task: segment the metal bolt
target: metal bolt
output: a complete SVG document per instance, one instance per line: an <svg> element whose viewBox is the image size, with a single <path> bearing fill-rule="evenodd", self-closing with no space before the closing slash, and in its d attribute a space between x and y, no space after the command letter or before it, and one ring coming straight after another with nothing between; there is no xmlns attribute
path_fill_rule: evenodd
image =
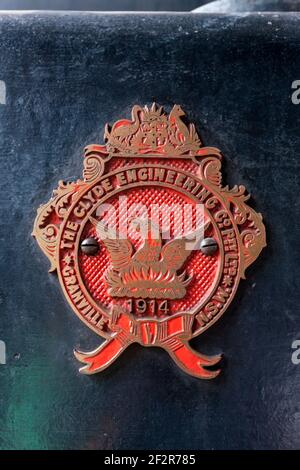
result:
<svg viewBox="0 0 300 470"><path fill-rule="evenodd" d="M210 256L214 254L217 250L218 249L218 245L215 239L213 238L204 238L201 242L200 246L200 250L201 250L203 254Z"/></svg>
<svg viewBox="0 0 300 470"><path fill-rule="evenodd" d="M97 240L94 238L85 238L81 243L81 250L87 255L94 255L98 252L99 248L99 246Z"/></svg>

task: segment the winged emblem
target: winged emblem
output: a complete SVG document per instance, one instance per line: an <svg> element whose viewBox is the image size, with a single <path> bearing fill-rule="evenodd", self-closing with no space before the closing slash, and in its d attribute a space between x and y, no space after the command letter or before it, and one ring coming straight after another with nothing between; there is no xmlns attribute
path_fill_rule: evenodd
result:
<svg viewBox="0 0 300 470"><path fill-rule="evenodd" d="M192 274L188 275L185 270L182 270L184 264L193 251L198 248L204 233L210 225L210 221L206 222L194 231L180 238L171 239L164 244L159 230L153 230L153 222L149 219L136 219L132 222L136 225L136 230L143 234L142 246L135 251L131 241L116 235L115 231L102 221L89 217L94 226L100 239L108 251L111 259L111 267L106 274L106 279L109 294L113 297L123 297L167 299L179 299L184 297L186 293L186 288L193 278Z"/></svg>

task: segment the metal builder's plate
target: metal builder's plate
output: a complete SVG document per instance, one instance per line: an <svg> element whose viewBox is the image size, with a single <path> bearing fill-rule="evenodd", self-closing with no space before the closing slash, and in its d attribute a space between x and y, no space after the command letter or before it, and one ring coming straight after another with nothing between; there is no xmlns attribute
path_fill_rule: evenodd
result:
<svg viewBox="0 0 300 470"><path fill-rule="evenodd" d="M208 370L220 361L221 356L207 357L193 351L186 341L203 332L219 319L231 302L241 277L245 277L245 269L253 263L265 245L265 231L261 216L248 206L244 186L224 187L221 181L221 152L216 148L203 146L193 124L187 126L183 119L185 114L179 105L174 105L169 116L154 104L151 108L135 105L132 110L132 120L120 120L105 130L106 146L90 145L85 148L83 179L72 183L60 183L49 202L39 208L33 234L51 263L51 271L57 270L63 291L76 314L90 327L107 341L90 353L75 352L76 357L85 364L81 371L87 374L99 372L112 364L128 345L134 342L147 346L159 346L167 351L184 371L198 378L215 378L221 370Z"/></svg>
<svg viewBox="0 0 300 470"><path fill-rule="evenodd" d="M298 14L203 15L199 14L128 15L19 13L0 16L0 61L1 215L1 306L0 339L6 346L6 364L0 364L0 448L169 449L296 448L300 446L299 373L297 343L300 339L299 320L299 189L300 108L297 96L300 65L300 18ZM208 191L216 206L205 205L199 251L183 252L173 227L167 240L160 229L161 245L149 245L149 236L142 231L123 244L121 265L114 261L116 244L100 239L102 216L95 206L103 196L113 205L128 194L130 204L173 203L195 207L197 184ZM106 370L94 375L79 374L75 351L86 373L106 365L114 355L101 353L104 344L122 349L131 344ZM36 241L31 235L38 208L58 187L43 223L38 217L35 227ZM198 376L220 374L211 380L198 380L179 369L167 352L188 372ZM134 123L146 136L124 136ZM59 274L48 274L49 261L41 252L39 242ZM136 169L137 180L130 188L128 168ZM141 264L155 263L151 279ZM265 242L261 213L269 244L253 262ZM224 361L208 368L204 361L216 361L224 353ZM245 187L254 198L246 200L243 188L232 189L237 184ZM162 167L161 180L156 186L153 175ZM135 229L148 226L134 216ZM186 114L176 117L176 102ZM43 224L46 231L44 245L40 240ZM229 224L225 238L221 220ZM82 306L73 300L82 294ZM235 257L228 267L228 252ZM117 221L124 220L116 207ZM130 113L135 105L138 119ZM246 267L246 279L239 281ZM109 123L102 141L104 124Z"/></svg>

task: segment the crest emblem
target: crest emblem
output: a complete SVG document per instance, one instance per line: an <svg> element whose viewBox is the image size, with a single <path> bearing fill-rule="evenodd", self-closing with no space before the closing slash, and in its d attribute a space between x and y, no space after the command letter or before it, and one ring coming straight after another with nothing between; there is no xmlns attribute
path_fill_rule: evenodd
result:
<svg viewBox="0 0 300 470"><path fill-rule="evenodd" d="M267 242L261 214L255 212L247 203L250 196L245 193L245 186L223 187L221 170L222 154L217 148L204 146L193 124L186 124L185 114L180 106L175 105L168 116L161 107L154 104L150 107L133 106L131 119L123 119L105 127L105 145L92 144L85 148L83 164L83 180L67 183L60 181L50 200L38 209L33 234L50 263L50 272L56 271L63 291L71 307L82 321L105 340L97 349L91 352L74 351L76 358L85 365L79 370L87 375L106 369L133 341L145 346L158 346L164 349L185 372L196 377L210 379L219 374L220 355L209 357L194 351L188 341L205 331L223 315L232 301L240 280L245 278L245 271L256 259Z"/></svg>

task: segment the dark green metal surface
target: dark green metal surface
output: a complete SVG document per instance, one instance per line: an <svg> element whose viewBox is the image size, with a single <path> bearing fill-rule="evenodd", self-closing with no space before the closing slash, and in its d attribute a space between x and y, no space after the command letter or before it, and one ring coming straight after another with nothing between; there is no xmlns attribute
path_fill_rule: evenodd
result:
<svg viewBox="0 0 300 470"><path fill-rule="evenodd" d="M6 81L7 105L0 105L1 215L1 303L0 338L7 344L7 365L0 365L0 448L5 449L143 449L168 449L297 448L300 444L300 367L291 362L291 343L300 337L299 308L299 189L300 107L291 103L291 83L300 77L300 15L292 15L145 15L41 14L0 15L0 79ZM193 346L208 354L224 352L228 366L215 381L205 382L184 375L161 350L132 346L106 372L90 377L80 375L72 351L75 346L88 351L99 344L99 339L76 318L64 299L56 277L47 273L48 264L31 235L36 208L47 199L59 179L75 180L81 176L83 147L88 144L101 141L105 123L127 116L134 104L150 104L154 100L167 108L179 102L207 145L219 147L225 155L227 182L244 184L255 197L254 206L264 214L269 245L242 284L235 300L222 320L194 342Z"/></svg>

